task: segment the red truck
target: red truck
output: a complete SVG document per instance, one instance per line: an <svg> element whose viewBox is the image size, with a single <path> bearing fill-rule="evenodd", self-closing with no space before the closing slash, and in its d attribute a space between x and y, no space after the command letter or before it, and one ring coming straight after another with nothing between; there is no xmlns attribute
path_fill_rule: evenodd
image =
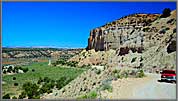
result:
<svg viewBox="0 0 178 101"><path fill-rule="evenodd" d="M161 73L161 81L167 81L176 83L176 74L175 70L163 70Z"/></svg>

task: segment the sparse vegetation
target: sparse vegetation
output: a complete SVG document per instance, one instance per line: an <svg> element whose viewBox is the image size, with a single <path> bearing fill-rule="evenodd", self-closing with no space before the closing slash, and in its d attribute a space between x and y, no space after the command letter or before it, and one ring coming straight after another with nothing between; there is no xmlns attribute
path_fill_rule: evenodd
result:
<svg viewBox="0 0 178 101"><path fill-rule="evenodd" d="M10 94L7 94L3 96L2 99L10 99Z"/></svg>
<svg viewBox="0 0 178 101"><path fill-rule="evenodd" d="M135 62L137 58L138 57L134 57L131 61L131 63Z"/></svg>
<svg viewBox="0 0 178 101"><path fill-rule="evenodd" d="M13 77L13 80L16 80L16 77Z"/></svg>
<svg viewBox="0 0 178 101"><path fill-rule="evenodd" d="M176 50L176 41L172 41L168 46L167 48L167 52L170 53L177 51Z"/></svg>
<svg viewBox="0 0 178 101"><path fill-rule="evenodd" d="M165 34L166 33L166 29L162 29L158 32L161 34Z"/></svg>
<svg viewBox="0 0 178 101"><path fill-rule="evenodd" d="M96 99L97 97L97 92L96 91L92 91L87 94L83 95L77 98L80 99Z"/></svg>
<svg viewBox="0 0 178 101"><path fill-rule="evenodd" d="M165 29L165 30L169 30L171 28L168 27L166 28Z"/></svg>
<svg viewBox="0 0 178 101"><path fill-rule="evenodd" d="M140 62L143 61L143 57L141 57L140 60Z"/></svg>
<svg viewBox="0 0 178 101"><path fill-rule="evenodd" d="M26 94L27 93L23 92L19 95L18 99L21 99L26 98Z"/></svg>
<svg viewBox="0 0 178 101"><path fill-rule="evenodd" d="M28 70L28 68L21 68L25 74Z"/></svg>
<svg viewBox="0 0 178 101"><path fill-rule="evenodd" d="M167 21L167 24L171 23L176 19L171 19Z"/></svg>
<svg viewBox="0 0 178 101"><path fill-rule="evenodd" d="M115 71L114 69L112 73L114 78L117 79L121 79L122 78L120 72L120 70L115 69Z"/></svg>
<svg viewBox="0 0 178 101"><path fill-rule="evenodd" d="M35 69L32 69L32 72L35 72Z"/></svg>
<svg viewBox="0 0 178 101"><path fill-rule="evenodd" d="M101 90L106 90L110 92L112 92L113 89L111 85L112 84L106 83L102 85Z"/></svg>
<svg viewBox="0 0 178 101"><path fill-rule="evenodd" d="M59 65L64 65L72 67L77 67L78 62L74 61L67 61L63 60L59 60L51 64L54 66Z"/></svg>
<svg viewBox="0 0 178 101"><path fill-rule="evenodd" d="M150 28L148 27L144 28L143 29L144 32L148 32Z"/></svg>
<svg viewBox="0 0 178 101"><path fill-rule="evenodd" d="M18 86L18 83L14 83L14 86Z"/></svg>
<svg viewBox="0 0 178 101"><path fill-rule="evenodd" d="M120 79L124 78L133 77L139 78L144 77L144 73L143 70L139 69L141 70L135 70L129 69L131 70L121 70L123 71L119 70L113 70L113 73L112 74L115 79Z"/></svg>
<svg viewBox="0 0 178 101"><path fill-rule="evenodd" d="M95 73L99 75L101 72L101 70L99 69L95 69Z"/></svg>
<svg viewBox="0 0 178 101"><path fill-rule="evenodd" d="M141 78L145 76L144 71L141 69L140 69L136 76L137 78Z"/></svg>
<svg viewBox="0 0 178 101"><path fill-rule="evenodd" d="M114 75L115 73L119 73L119 70L115 69L113 71Z"/></svg>
<svg viewBox="0 0 178 101"><path fill-rule="evenodd" d="M19 95L19 98L24 99L22 98L28 97L28 99L38 99L40 98L40 94L46 93L50 94L48 93L52 93L52 89L55 87L59 89L60 89L67 84L73 79L70 78L62 77L58 80L56 81L51 79L47 77L43 77L45 78L43 79L40 77L37 84L35 83L27 82L23 84L22 88L23 92Z"/></svg>
<svg viewBox="0 0 178 101"><path fill-rule="evenodd" d="M17 99L17 97L15 96L13 96L12 99Z"/></svg>
<svg viewBox="0 0 178 101"><path fill-rule="evenodd" d="M173 31L173 33L176 33L176 28L174 28Z"/></svg>
<svg viewBox="0 0 178 101"><path fill-rule="evenodd" d="M29 97L27 98L30 99L37 98L39 95L39 91L38 93L39 86L30 82L27 82L23 84L22 88L24 92L25 96ZM23 94L22 93L22 95L23 95Z"/></svg>

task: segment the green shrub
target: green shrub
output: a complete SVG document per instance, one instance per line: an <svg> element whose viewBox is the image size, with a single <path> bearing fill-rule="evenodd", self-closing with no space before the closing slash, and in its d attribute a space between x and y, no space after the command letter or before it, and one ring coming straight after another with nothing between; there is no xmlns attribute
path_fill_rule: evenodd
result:
<svg viewBox="0 0 178 101"><path fill-rule="evenodd" d="M77 98L80 99L96 99L97 97L97 92L96 91L92 91L87 94L83 95Z"/></svg>
<svg viewBox="0 0 178 101"><path fill-rule="evenodd" d="M49 90L52 88L50 83L44 83L40 89L39 92L41 94L51 92Z"/></svg>
<svg viewBox="0 0 178 101"><path fill-rule="evenodd" d="M32 69L32 72L35 72L35 69Z"/></svg>
<svg viewBox="0 0 178 101"><path fill-rule="evenodd" d="M38 96L33 96L32 99L40 99L40 98L39 94Z"/></svg>
<svg viewBox="0 0 178 101"><path fill-rule="evenodd" d="M122 79L122 76L118 74L117 77L118 79Z"/></svg>
<svg viewBox="0 0 178 101"><path fill-rule="evenodd" d="M86 66L87 65L84 65L80 66L80 68L85 68Z"/></svg>
<svg viewBox="0 0 178 101"><path fill-rule="evenodd" d="M166 33L166 29L161 29L159 32L159 34L165 34Z"/></svg>
<svg viewBox="0 0 178 101"><path fill-rule="evenodd" d="M112 79L108 79L103 81L101 86L101 90L106 90L110 92L112 92L112 88L113 89L111 85L111 83Z"/></svg>
<svg viewBox="0 0 178 101"><path fill-rule="evenodd" d="M39 90L39 86L37 86L37 85L30 82L27 82L23 84L22 88L29 99L31 99L35 96L38 96L39 95L38 88Z"/></svg>
<svg viewBox="0 0 178 101"><path fill-rule="evenodd" d="M26 97L26 93L24 92L23 92L19 95L18 99L22 99Z"/></svg>
<svg viewBox="0 0 178 101"><path fill-rule="evenodd" d="M143 61L143 57L141 57L140 62Z"/></svg>
<svg viewBox="0 0 178 101"><path fill-rule="evenodd" d="M11 71L14 73L16 73L16 70L14 69Z"/></svg>
<svg viewBox="0 0 178 101"><path fill-rule="evenodd" d="M137 57L136 57L132 59L131 62L132 63L136 61Z"/></svg>
<svg viewBox="0 0 178 101"><path fill-rule="evenodd" d="M85 95L87 94L83 95L77 98L78 99L87 99L87 95Z"/></svg>
<svg viewBox="0 0 178 101"><path fill-rule="evenodd" d="M53 92L52 91L51 89L49 90L47 90L47 92L48 94Z"/></svg>
<svg viewBox="0 0 178 101"><path fill-rule="evenodd" d="M42 80L41 76L37 82L37 84L41 84L43 82L43 78Z"/></svg>
<svg viewBox="0 0 178 101"><path fill-rule="evenodd" d="M139 68L141 68L145 65L142 63L141 63L140 64Z"/></svg>
<svg viewBox="0 0 178 101"><path fill-rule="evenodd" d="M3 73L4 74L8 73L4 70Z"/></svg>
<svg viewBox="0 0 178 101"><path fill-rule="evenodd" d="M167 24L171 23L175 20L173 19L171 19L167 21Z"/></svg>
<svg viewBox="0 0 178 101"><path fill-rule="evenodd" d="M115 78L113 79L117 79L121 78L120 73L116 70L114 70L112 76Z"/></svg>
<svg viewBox="0 0 178 101"><path fill-rule="evenodd" d="M144 32L148 32L150 28L148 27L144 28L143 29Z"/></svg>
<svg viewBox="0 0 178 101"><path fill-rule="evenodd" d="M67 84L72 80L71 78L61 77L58 81L57 79L56 88L60 89Z"/></svg>
<svg viewBox="0 0 178 101"><path fill-rule="evenodd" d="M47 83L51 82L50 81L50 78L48 77L44 77L44 80L43 81Z"/></svg>
<svg viewBox="0 0 178 101"><path fill-rule="evenodd" d="M55 63L51 63L55 66L60 64L61 65L65 65L73 67L76 67L78 63L79 62L73 61L71 61L67 62L67 60L59 59L61 60L57 60Z"/></svg>
<svg viewBox="0 0 178 101"><path fill-rule="evenodd" d="M166 28L165 29L165 30L169 30L171 28L168 27Z"/></svg>
<svg viewBox="0 0 178 101"><path fill-rule="evenodd" d="M15 70L18 70L16 71L21 70L22 70L22 67L21 66L17 66L16 68L15 66Z"/></svg>
<svg viewBox="0 0 178 101"><path fill-rule="evenodd" d="M118 71L116 68L114 71L113 69L113 72L114 74L119 72Z"/></svg>
<svg viewBox="0 0 178 101"><path fill-rule="evenodd" d="M51 66L56 66L58 64L54 63L50 63L53 65Z"/></svg>
<svg viewBox="0 0 178 101"><path fill-rule="evenodd" d="M96 69L95 72L95 73L99 75L101 72L101 70L100 69Z"/></svg>
<svg viewBox="0 0 178 101"><path fill-rule="evenodd" d="M17 99L17 97L15 96L13 96L12 99Z"/></svg>
<svg viewBox="0 0 178 101"><path fill-rule="evenodd" d="M22 69L25 74L28 70L28 68L22 68Z"/></svg>
<svg viewBox="0 0 178 101"><path fill-rule="evenodd" d="M124 76L126 78L128 78L128 73L125 73Z"/></svg>
<svg viewBox="0 0 178 101"><path fill-rule="evenodd" d="M53 80L51 80L50 85L51 88L54 88L55 85L55 81Z"/></svg>
<svg viewBox="0 0 178 101"><path fill-rule="evenodd" d="M144 72L142 71L144 70L139 70L139 71L136 76L137 78L141 78L145 76Z"/></svg>
<svg viewBox="0 0 178 101"><path fill-rule="evenodd" d="M95 99L97 96L97 92L95 91L90 92L87 96L88 98L89 99Z"/></svg>
<svg viewBox="0 0 178 101"><path fill-rule="evenodd" d="M83 51L82 56L85 56L85 52L84 53Z"/></svg>
<svg viewBox="0 0 178 101"><path fill-rule="evenodd" d="M16 80L16 77L13 77L13 80Z"/></svg>
<svg viewBox="0 0 178 101"><path fill-rule="evenodd" d="M18 86L18 83L14 83L14 86Z"/></svg>
<svg viewBox="0 0 178 101"><path fill-rule="evenodd" d="M171 10L169 8L165 8L163 11L161 16L159 17L164 18L165 18L169 16L170 16Z"/></svg>
<svg viewBox="0 0 178 101"><path fill-rule="evenodd" d="M12 71L9 67L7 70L8 74L9 73Z"/></svg>
<svg viewBox="0 0 178 101"><path fill-rule="evenodd" d="M108 90L106 91L112 92L113 88L112 88L111 84L106 83L108 84L103 84L101 89L104 90Z"/></svg>
<svg viewBox="0 0 178 101"><path fill-rule="evenodd" d="M72 81L73 79L69 77L68 76L64 82L64 86L65 85Z"/></svg>
<svg viewBox="0 0 178 101"><path fill-rule="evenodd" d="M4 99L10 99L10 94L7 94L2 97Z"/></svg>
<svg viewBox="0 0 178 101"><path fill-rule="evenodd" d="M173 33L176 33L176 28L174 28L173 31Z"/></svg>

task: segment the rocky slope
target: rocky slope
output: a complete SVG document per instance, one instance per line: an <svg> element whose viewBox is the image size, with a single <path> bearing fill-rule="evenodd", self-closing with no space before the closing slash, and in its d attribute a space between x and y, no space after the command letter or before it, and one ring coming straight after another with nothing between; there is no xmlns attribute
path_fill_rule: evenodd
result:
<svg viewBox="0 0 178 101"><path fill-rule="evenodd" d="M160 69L166 68L171 69L175 69L176 67L176 11L172 11L170 16L166 18L159 18L150 24L150 26L147 26L143 28L143 41L142 46L143 50L140 52L136 51L137 48L135 47L131 47L131 48L127 45L125 45L125 49L121 48L117 50L117 55L114 57L112 59L116 67L117 66L123 64L127 65L128 66L139 68L147 68L154 69L154 68L159 70ZM135 61L132 60L136 57Z"/></svg>
<svg viewBox="0 0 178 101"><path fill-rule="evenodd" d="M100 64L104 64L120 67L125 67L123 66L129 67L142 68L140 67L149 68L166 68L175 69L176 65L176 11L172 11L170 16L165 18L160 18L161 15L155 14L138 14L127 16L104 26L95 29L91 31L87 49L90 51L83 52L77 56L73 57L70 61L79 61L79 65L94 64L92 65ZM112 56L108 57L107 53L112 49L114 51Z"/></svg>
<svg viewBox="0 0 178 101"><path fill-rule="evenodd" d="M72 81L67 85L61 89L59 90L54 89L53 92L53 93L46 95L43 96L42 99L63 99L65 98L70 99L80 97L78 96L83 95L90 92L91 91L95 90L97 88L102 85L102 81L107 79L110 77L107 75L111 75L111 73L112 73L110 69L106 69L99 74L100 73L96 73L96 69L89 69L89 70L85 72L74 80Z"/></svg>

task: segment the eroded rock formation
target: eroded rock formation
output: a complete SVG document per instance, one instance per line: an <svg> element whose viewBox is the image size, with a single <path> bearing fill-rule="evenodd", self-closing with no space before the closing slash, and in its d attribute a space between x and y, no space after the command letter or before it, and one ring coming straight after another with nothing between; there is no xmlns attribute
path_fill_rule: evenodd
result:
<svg viewBox="0 0 178 101"><path fill-rule="evenodd" d="M150 25L150 23L156 20L160 15L158 14L135 14L133 15L127 16L118 20L115 21L107 24L101 27L91 30L90 35L88 39L88 44L87 48L88 50L95 49L96 51L100 51L112 49L120 49L120 47L137 48L142 47L143 46L144 38L144 34L143 27Z"/></svg>

